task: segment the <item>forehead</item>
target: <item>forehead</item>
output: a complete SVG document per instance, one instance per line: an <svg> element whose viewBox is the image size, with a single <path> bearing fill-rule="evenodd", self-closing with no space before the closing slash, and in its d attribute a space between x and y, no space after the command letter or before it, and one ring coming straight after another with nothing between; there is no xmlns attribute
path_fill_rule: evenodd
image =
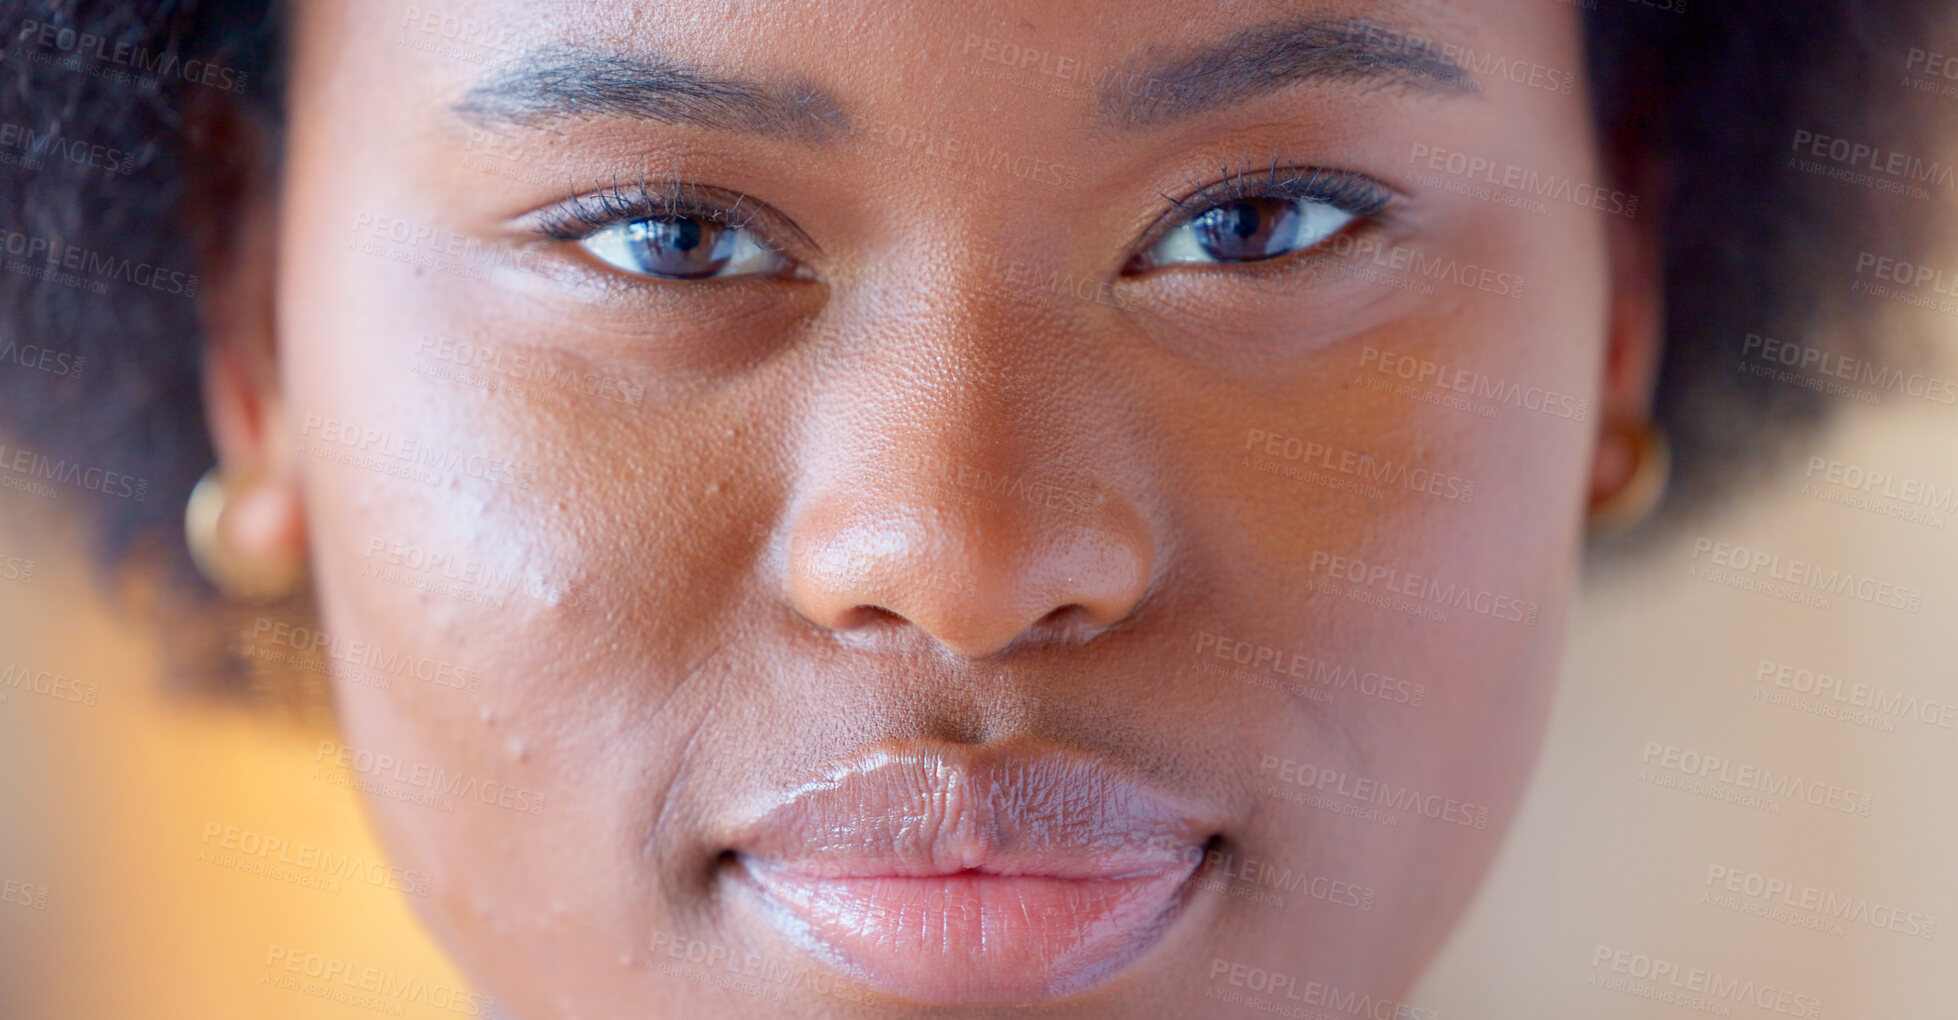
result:
<svg viewBox="0 0 1958 1020"><path fill-rule="evenodd" d="M389 29L402 28L463 43L518 48L544 39L573 37L627 44L636 39L711 41L725 49L832 48L837 41L906 35L924 43L935 38L959 43L963 30L989 28L1039 36L1074 36L1083 47L1101 49L1152 36L1202 37L1227 31L1233 26L1289 18L1366 18L1384 23L1461 31L1516 5L1496 0L597 0L581 3L574 0L471 0L467 3L404 3L399 0L342 0L325 8L353 12L358 20ZM882 54L892 62L943 52L927 45L914 52Z"/></svg>
<svg viewBox="0 0 1958 1020"><path fill-rule="evenodd" d="M1355 86L1472 84L1492 54L1504 60L1566 56L1575 36L1573 8L1468 0L1284 2L1280 0L970 0L920 3L903 0L622 0L589 4L479 0L466 5L355 0L307 9L309 24L337 23L330 32L301 31L302 48L326 35L358 49L393 49L398 70L412 70L416 56L443 58L424 70L451 86L534 85L581 55L625 60L611 79L621 81L645 66L699 72L709 82L769 83L779 99L803 102L805 112L840 118L850 97L899 97L915 105L994 93L989 82L1033 86L1045 93L1036 104L987 106L988 113L1019 117L1076 100L1087 112L1136 120L1162 115L1176 105L1200 106L1225 76L1336 80Z"/></svg>

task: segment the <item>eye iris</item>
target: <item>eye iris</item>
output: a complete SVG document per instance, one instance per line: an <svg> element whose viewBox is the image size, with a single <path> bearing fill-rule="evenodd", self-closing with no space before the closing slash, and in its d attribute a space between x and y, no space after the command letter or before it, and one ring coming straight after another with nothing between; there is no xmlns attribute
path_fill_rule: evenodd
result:
<svg viewBox="0 0 1958 1020"><path fill-rule="evenodd" d="M720 224L695 215L671 218L638 220L626 225L626 247L641 271L655 275L678 278L701 278L711 276L725 267L732 256L738 234Z"/></svg>
<svg viewBox="0 0 1958 1020"><path fill-rule="evenodd" d="M1276 198L1255 198L1217 206L1205 211L1192 221L1199 242L1207 255L1220 261L1254 261L1276 257L1294 250L1302 220L1295 202Z"/></svg>

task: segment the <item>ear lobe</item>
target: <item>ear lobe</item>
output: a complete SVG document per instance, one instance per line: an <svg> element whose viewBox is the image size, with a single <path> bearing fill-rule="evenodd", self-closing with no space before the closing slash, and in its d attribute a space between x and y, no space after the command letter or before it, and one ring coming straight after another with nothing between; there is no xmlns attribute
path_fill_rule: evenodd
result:
<svg viewBox="0 0 1958 1020"><path fill-rule="evenodd" d="M209 188L194 188L193 214L205 224L200 233L200 314L205 340L202 369L204 404L221 477L223 493L210 539L223 550L223 558L245 575L241 586L256 592L276 592L296 584L303 571L306 555L306 531L296 459L279 381L276 324L276 205L270 188L258 181L219 200ZM228 201L226 208L195 208L202 203ZM219 223L231 228L221 235L214 233ZM215 579L225 588L241 587Z"/></svg>
<svg viewBox="0 0 1958 1020"><path fill-rule="evenodd" d="M1651 478L1654 467L1665 467L1664 439L1653 434L1652 404L1662 359L1665 336L1664 279L1658 231L1648 223L1614 215L1607 224L1611 275L1607 346L1596 421L1599 432L1593 458L1589 498L1593 523L1604 523L1601 518L1636 519L1652 509L1663 494L1664 477ZM1642 505L1628 508L1628 498Z"/></svg>

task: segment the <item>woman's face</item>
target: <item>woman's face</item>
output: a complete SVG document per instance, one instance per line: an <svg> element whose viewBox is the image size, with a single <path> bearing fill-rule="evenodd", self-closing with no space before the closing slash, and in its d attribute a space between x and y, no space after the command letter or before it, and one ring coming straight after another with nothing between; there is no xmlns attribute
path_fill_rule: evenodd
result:
<svg viewBox="0 0 1958 1020"><path fill-rule="evenodd" d="M398 863L435 876L426 919L506 1012L525 1017L983 1015L989 1003L1043 1003L1038 1015L1222 1016L1248 998L1324 1007L1400 1001L1474 890L1517 802L1538 742L1578 547L1608 340L1608 205L1586 111L1577 7L1546 3L1222 2L472 3L443 7L361 0L298 5L275 285L279 364L272 441L302 501L344 733L320 765L361 787Z"/></svg>

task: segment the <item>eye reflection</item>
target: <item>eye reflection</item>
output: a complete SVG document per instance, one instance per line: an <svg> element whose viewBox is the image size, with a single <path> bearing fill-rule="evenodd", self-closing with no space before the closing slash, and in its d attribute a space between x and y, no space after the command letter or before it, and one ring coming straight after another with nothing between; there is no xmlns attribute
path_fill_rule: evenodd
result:
<svg viewBox="0 0 1958 1020"><path fill-rule="evenodd" d="M672 215L631 220L600 229L578 242L601 262L626 272L653 277L690 280L745 275L776 275L789 270L790 260L763 244L750 230L698 215Z"/></svg>

